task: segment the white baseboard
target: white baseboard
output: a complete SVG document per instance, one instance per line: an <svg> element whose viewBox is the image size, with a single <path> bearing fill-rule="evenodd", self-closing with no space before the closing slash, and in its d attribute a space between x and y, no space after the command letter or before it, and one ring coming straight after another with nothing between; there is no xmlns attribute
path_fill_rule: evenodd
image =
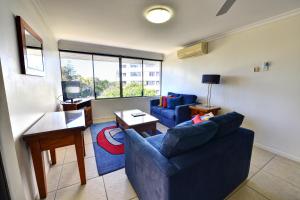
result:
<svg viewBox="0 0 300 200"><path fill-rule="evenodd" d="M296 156L290 154L276 149L272 147L271 147L258 143L255 142L254 145L255 146L265 150L273 153L286 158L300 163L300 157Z"/></svg>

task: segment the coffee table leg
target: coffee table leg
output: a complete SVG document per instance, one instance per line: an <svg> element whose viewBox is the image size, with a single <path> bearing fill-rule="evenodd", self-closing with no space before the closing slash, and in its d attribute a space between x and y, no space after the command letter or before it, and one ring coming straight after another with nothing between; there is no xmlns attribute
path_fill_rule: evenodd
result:
<svg viewBox="0 0 300 200"><path fill-rule="evenodd" d="M151 127L152 136L153 135L155 135L157 130L156 125L156 123L154 123Z"/></svg>

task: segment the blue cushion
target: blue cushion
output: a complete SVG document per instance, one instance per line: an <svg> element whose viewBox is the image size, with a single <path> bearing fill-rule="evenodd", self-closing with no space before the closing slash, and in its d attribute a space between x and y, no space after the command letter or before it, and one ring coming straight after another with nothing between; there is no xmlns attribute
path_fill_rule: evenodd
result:
<svg viewBox="0 0 300 200"><path fill-rule="evenodd" d="M209 119L212 121L216 123L219 127L217 132L215 136L217 138L222 137L231 133L237 130L241 125L243 121L244 117L244 116L236 112L232 112L224 115L217 116Z"/></svg>
<svg viewBox="0 0 300 200"><path fill-rule="evenodd" d="M152 106L151 109L151 111L157 114L160 114L162 112L160 111L164 109L164 108L160 106Z"/></svg>
<svg viewBox="0 0 300 200"><path fill-rule="evenodd" d="M171 109L168 109L164 108L166 109L162 109L160 114L162 114L160 115L168 119L173 119L171 120L175 119L175 110Z"/></svg>
<svg viewBox="0 0 300 200"><path fill-rule="evenodd" d="M168 92L168 96L172 96L177 97L181 95L176 93L170 92Z"/></svg>
<svg viewBox="0 0 300 200"><path fill-rule="evenodd" d="M193 124L192 120L188 120L188 121L183 122L175 126L177 127L190 126Z"/></svg>
<svg viewBox="0 0 300 200"><path fill-rule="evenodd" d="M189 126L185 126L172 128L168 130L162 142L161 148L161 152L164 156L168 158L173 157L180 154L196 148L208 142L215 134L218 128L217 124L211 121L207 121L200 124L196 124Z"/></svg>
<svg viewBox="0 0 300 200"><path fill-rule="evenodd" d="M175 109L176 106L182 105L182 96L177 96L179 97L167 98L167 108L170 109Z"/></svg>
<svg viewBox="0 0 300 200"><path fill-rule="evenodd" d="M158 150L160 151L161 146L163 138L164 138L165 134L159 134L154 136L148 137L146 139L147 141Z"/></svg>
<svg viewBox="0 0 300 200"><path fill-rule="evenodd" d="M183 98L183 104L191 104L196 103L197 97L196 95L186 94L181 94L181 95Z"/></svg>

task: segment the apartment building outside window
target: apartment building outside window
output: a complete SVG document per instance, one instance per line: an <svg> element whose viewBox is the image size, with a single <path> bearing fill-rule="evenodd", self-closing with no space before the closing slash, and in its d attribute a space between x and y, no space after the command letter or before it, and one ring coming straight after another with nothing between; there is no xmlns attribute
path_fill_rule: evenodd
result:
<svg viewBox="0 0 300 200"><path fill-rule="evenodd" d="M162 62L160 61L143 59L136 59L114 56L109 56L74 52L60 51L62 75L62 81L80 81L81 89L81 97L95 97L95 99L108 98L128 97L145 96L153 96L160 95L161 79L161 68Z"/></svg>
<svg viewBox="0 0 300 200"><path fill-rule="evenodd" d="M155 72L149 72L149 76L154 77L155 76Z"/></svg>
<svg viewBox="0 0 300 200"><path fill-rule="evenodd" d="M131 77L138 77L141 76L141 72L130 72L130 75ZM125 73L126 74L126 73ZM125 75L126 76L126 75Z"/></svg>

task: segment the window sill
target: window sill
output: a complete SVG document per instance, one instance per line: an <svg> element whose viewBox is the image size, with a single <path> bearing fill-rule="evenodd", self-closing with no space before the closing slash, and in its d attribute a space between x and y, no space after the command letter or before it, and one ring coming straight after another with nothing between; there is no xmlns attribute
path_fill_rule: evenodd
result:
<svg viewBox="0 0 300 200"><path fill-rule="evenodd" d="M140 98L159 98L159 96L135 96L131 97L118 97L104 98L97 98L92 100L98 100L96 101L101 100L108 100L121 99L125 99Z"/></svg>

